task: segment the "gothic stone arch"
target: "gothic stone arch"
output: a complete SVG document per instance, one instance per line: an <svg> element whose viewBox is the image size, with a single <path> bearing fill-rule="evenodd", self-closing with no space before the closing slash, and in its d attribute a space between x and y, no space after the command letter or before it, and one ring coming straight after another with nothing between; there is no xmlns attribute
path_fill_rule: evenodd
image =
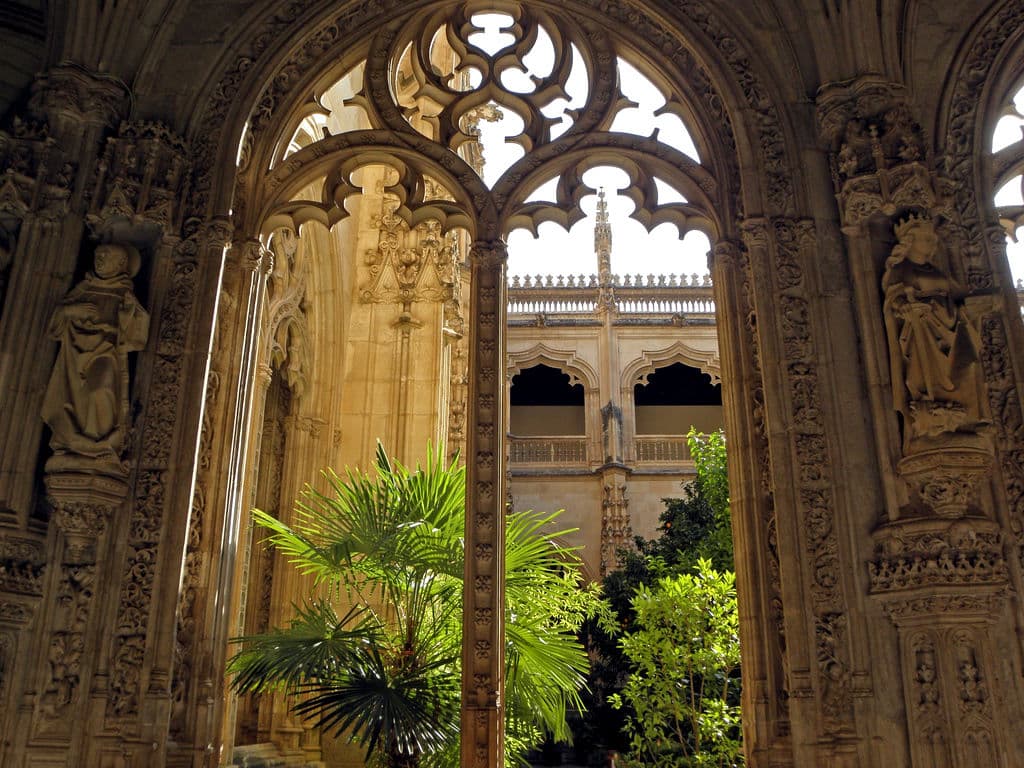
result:
<svg viewBox="0 0 1024 768"><path fill-rule="evenodd" d="M1019 607L1006 594L1022 589L1019 539L1021 328L998 265L992 212L977 201L989 71L1018 48L1019 3L963 3L955 11L970 23L933 124L885 61L902 61L897 50L872 58L872 31L875 3L850 3L813 21L860 47L825 53L782 5L750 4L752 21L699 0L671 3L574 0L565 4L529 3L538 14L575 14L578 31L621 41L648 76L677 95L706 168L637 144L616 147L629 161L687 179L696 209L686 215L712 234L741 606L746 747L751 765L970 765L983 748L994 766L1021 763L1020 633ZM518 211L531 176L489 191L443 167L450 154L412 136L386 113L353 154L338 136L281 161L280 141L318 79L344 58L383 54L406 14L430 15L455 3L318 3L301 0L254 7L182 115L150 103L144 115L177 120L184 135L128 116L132 95L116 78L92 74L109 63L137 85L136 104L155 86L172 33L161 31L151 49L124 46L140 3L73 7L63 57L83 64L55 66L36 82L22 122L0 148L5 174L1 191L6 289L0 344L17 357L10 404L0 415L3 515L19 533L4 538L5 580L0 621L5 639L1 761L66 764L209 764L221 744L223 669L230 624L240 510L245 508L246 425L252 420L260 313L267 289L266 230L316 214L316 207L280 208L311 170L377 152L420 174L428 168L453 192L454 204L423 206L414 183L395 191L411 221L429 217L469 229L478 242L470 308L470 447L475 570L498 573L491 535L502 498L500 355L504 286L500 237L510 228L544 220ZM94 242L127 243L143 252L151 331L133 372L131 430L122 469L47 472L45 505L32 505L40 398L52 358L28 359L47 344L46 319L70 288L86 223ZM883 298L883 286L915 290L922 270L902 264L908 251L938 277L964 349L981 352L956 370L955 395L923 407L888 336L903 320ZM497 763L500 653L472 659L487 686L466 688L465 765ZM500 579L466 629L493 650L501 628ZM816 129L799 88L821 83L816 68L844 81L821 84ZM578 203L569 189L560 216L569 223ZM169 22L199 10L178 3L166 16ZM584 136L561 168L583 160ZM912 33L932 22L906 11ZM754 35L756 24L779 29L774 38ZM115 32L91 39L87 30L106 26ZM825 152L803 148L817 134ZM657 205L641 205L655 222Z"/></svg>

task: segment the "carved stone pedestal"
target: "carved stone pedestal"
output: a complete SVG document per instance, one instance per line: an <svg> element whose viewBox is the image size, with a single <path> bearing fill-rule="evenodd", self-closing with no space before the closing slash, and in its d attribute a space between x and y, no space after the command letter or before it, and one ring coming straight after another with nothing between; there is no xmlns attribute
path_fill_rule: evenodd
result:
<svg viewBox="0 0 1024 768"><path fill-rule="evenodd" d="M949 517L953 510L967 504L967 495L937 493L945 517L933 516L884 525L876 532L877 554L869 564L872 592L897 627L904 693L913 765L946 768L977 766L1008 766L1005 739L1000 733L1000 671L992 633L1001 613L1009 581L1002 533L996 523L980 517ZM922 487L939 487L934 477Z"/></svg>
<svg viewBox="0 0 1024 768"><path fill-rule="evenodd" d="M39 666L35 679L40 681L30 731L29 738L36 751L45 754L48 748L73 751L82 749L88 729L84 721L87 710L86 686L96 672L102 633L95 597L102 580L102 564L107 556L107 528L114 511L126 498L128 488L124 477L89 470L89 460L84 457L65 456L62 464L66 471L48 474L46 478L47 497L54 511L54 522L58 531L59 572L56 588L56 604L39 637ZM79 722L78 728L68 728L68 722Z"/></svg>

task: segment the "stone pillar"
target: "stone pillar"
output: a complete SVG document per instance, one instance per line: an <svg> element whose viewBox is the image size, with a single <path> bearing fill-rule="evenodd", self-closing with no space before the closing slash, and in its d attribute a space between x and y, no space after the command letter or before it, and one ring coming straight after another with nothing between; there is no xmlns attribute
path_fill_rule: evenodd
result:
<svg viewBox="0 0 1024 768"><path fill-rule="evenodd" d="M490 768L503 765L504 612L504 525L505 503L504 397L506 356L505 337L507 304L505 271L508 250L502 241L476 241L470 248L471 269L469 315L471 325L468 376L466 556L464 591L461 765L470 768Z"/></svg>
<svg viewBox="0 0 1024 768"><path fill-rule="evenodd" d="M92 706L90 683L97 671L106 607L98 596L111 578L111 570L105 566L112 545L107 535L110 521L128 493L124 478L65 471L48 475L46 481L48 498L53 509L59 565L54 566L49 593L56 597L48 605L36 646L40 650L35 656L40 662L25 677L25 692L29 698L19 717L21 723L11 755L31 754L65 759L74 756L69 764L80 764L89 734L86 728L68 728L68 722L84 723Z"/></svg>
<svg viewBox="0 0 1024 768"><path fill-rule="evenodd" d="M986 326L1018 308L1006 309L991 278L970 248L951 201L949 182L934 170L937 165L903 87L871 76L823 88L818 97L819 121L828 146L850 264L878 461L883 470L885 502L873 529L874 551L867 561L871 595L891 618L897 632L907 740L913 766L1011 766L1020 763L1022 741L1012 724L1020 720L1020 606L1005 599L1021 589L1019 546L997 466L999 419L994 420L987 360L1012 351L983 337Z"/></svg>
<svg viewBox="0 0 1024 768"><path fill-rule="evenodd" d="M713 276L722 362L725 427L729 442L730 499L740 617L743 685L744 743L750 768L793 766L789 708L789 665L784 620L778 531L765 410L765 392L749 256L739 243L727 241L716 242L708 260Z"/></svg>
<svg viewBox="0 0 1024 768"><path fill-rule="evenodd" d="M235 618L240 610L239 547L241 516L250 499L244 496L252 415L253 391L257 379L256 350L266 279L267 256L261 243L254 239L236 238L228 249L220 286L214 341L205 380L205 397L194 492L192 497L184 580L178 597L173 702L167 765L206 766L227 758L222 752L233 731L233 718L226 716L224 668L229 638L236 632ZM212 442L215 435L230 435L230 440L222 446Z"/></svg>
<svg viewBox="0 0 1024 768"><path fill-rule="evenodd" d="M756 524L774 526L774 532L761 534L771 553L765 567L773 568L777 546L789 712L794 763L847 768L869 759L866 745L857 739L858 729L871 729L869 711L858 721L857 702L870 694L867 682L867 625L850 620L864 611L859 589L864 578L844 565L857 557L852 549L856 524L845 489L848 469L834 460L842 440L839 407L829 408L835 385L823 335L838 335L824 305L825 299L815 285L819 243L814 222L804 219L780 218L747 218L742 229L750 278L746 281L757 339L757 364L764 382L764 427L770 460L767 466L776 516Z"/></svg>
<svg viewBox="0 0 1024 768"><path fill-rule="evenodd" d="M631 470L627 466L616 464L606 464L601 471L603 492L602 503L601 540L601 556L600 565L602 577L616 568L618 550L631 544L632 540L632 533L627 492L627 481Z"/></svg>

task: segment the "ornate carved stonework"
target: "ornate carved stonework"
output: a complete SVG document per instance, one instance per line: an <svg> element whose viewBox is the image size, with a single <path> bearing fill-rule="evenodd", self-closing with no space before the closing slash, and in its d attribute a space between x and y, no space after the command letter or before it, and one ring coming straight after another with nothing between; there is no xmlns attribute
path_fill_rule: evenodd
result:
<svg viewBox="0 0 1024 768"><path fill-rule="evenodd" d="M183 208L179 203L187 187L188 171L188 148L183 140L162 124L145 122L122 122L117 136L108 138L103 152L98 161L87 221L96 237L127 231L178 232L182 224Z"/></svg>
<svg viewBox="0 0 1024 768"><path fill-rule="evenodd" d="M59 144L50 135L46 125L33 123L16 118L10 133L0 131L0 167L3 171L0 181L0 213L21 220L31 212L47 220L58 220L67 213L72 184L77 167L66 157Z"/></svg>
<svg viewBox="0 0 1024 768"><path fill-rule="evenodd" d="M114 77L101 75L69 62L57 66L38 76L33 84L29 105L30 112L46 120L56 132L73 135L81 130L82 123L95 128L116 125L123 113L131 96L128 87Z"/></svg>
<svg viewBox="0 0 1024 768"><path fill-rule="evenodd" d="M83 665L91 664L90 647L98 564L108 523L117 503L124 498L127 489L124 483L104 476L52 473L47 478L48 497L54 509L54 520L62 539L62 552L56 598L57 609L50 618L49 631L44 635L45 655L48 666L47 679L37 703L33 728L35 734L55 733L67 739L66 719L74 716L81 703Z"/></svg>
<svg viewBox="0 0 1024 768"><path fill-rule="evenodd" d="M504 672L504 637L502 573L504 566L504 413L501 403L504 395L506 355L504 344L506 301L504 293L507 252L504 243L475 242L469 251L472 270L470 314L478 320L479 336L469 359L468 404L472 410L467 427L467 503L466 550L469 561L464 613L462 759L462 765L484 768L498 759L494 751L502 749L503 707L501 700Z"/></svg>
<svg viewBox="0 0 1024 768"><path fill-rule="evenodd" d="M804 255L813 252L817 241L813 222L805 220L776 219L769 222L751 219L744 223L743 236L752 259L771 252L781 337L792 419L792 439L796 460L797 495L810 565L810 607L814 615L817 667L816 693L822 708L822 729L832 735L847 733L853 726L853 692L847 617L847 599L844 593L833 486L833 472L825 429L817 361L817 344L812 334L809 300L803 265Z"/></svg>
<svg viewBox="0 0 1024 768"><path fill-rule="evenodd" d="M366 303L397 303L407 306L420 301L450 301L456 291L458 251L452 247L447 237L442 236L440 222L428 220L411 229L404 219L394 213L399 202L386 200L383 212L373 218L373 225L380 233L377 248L366 252L364 259L366 276L360 290L360 300Z"/></svg>
<svg viewBox="0 0 1024 768"><path fill-rule="evenodd" d="M313 365L306 307L310 266L307 259L300 251L298 236L291 230L283 228L276 231L271 241L272 263L269 269L267 304L267 328L261 359L270 365L277 366L284 374L291 392L300 399L307 390L310 371Z"/></svg>
<svg viewBox="0 0 1024 768"><path fill-rule="evenodd" d="M144 692L142 679L146 644L160 552L161 537L169 492L167 481L178 420L178 408L184 383L182 365L198 292L199 260L207 256L207 251L221 252L230 237L230 227L222 220L213 220L194 228L190 235L175 246L169 267L170 276L157 327L156 352L148 399L133 501L126 532L127 546L109 661L110 668L105 722L112 725L137 716Z"/></svg>
<svg viewBox="0 0 1024 768"><path fill-rule="evenodd" d="M43 589L43 578L46 569L44 544L39 539L13 535L0 536L0 591L4 592L34 596L41 596Z"/></svg>
<svg viewBox="0 0 1024 768"><path fill-rule="evenodd" d="M140 266L140 255L131 245L101 244L96 248L95 267L65 298L51 318L49 331L60 347L43 402L42 417L51 429L50 447L55 451L45 467L47 472L83 471L87 473L103 473L120 478L128 476L124 459L130 430L129 399L130 387L128 354L145 348L149 332L149 315L134 295L132 281Z"/></svg>
<svg viewBox="0 0 1024 768"><path fill-rule="evenodd" d="M911 590L923 587L980 585L1002 587L1008 583L1008 574L1003 552L1004 542L998 526L990 521L978 519L960 519L954 522L925 518L915 522L883 527L876 531L877 555L869 564L872 593L879 594Z"/></svg>
<svg viewBox="0 0 1024 768"><path fill-rule="evenodd" d="M616 568L618 550L631 542L632 536L626 482L626 470L610 468L604 471L601 531L601 571L603 575Z"/></svg>

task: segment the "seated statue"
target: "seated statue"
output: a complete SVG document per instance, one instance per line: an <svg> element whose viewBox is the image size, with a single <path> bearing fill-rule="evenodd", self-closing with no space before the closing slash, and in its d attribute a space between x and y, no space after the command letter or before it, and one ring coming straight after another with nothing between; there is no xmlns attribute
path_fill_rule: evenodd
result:
<svg viewBox="0 0 1024 768"><path fill-rule="evenodd" d="M882 281L885 320L889 347L892 388L895 407L902 414L905 444L918 437L934 437L946 432L973 431L987 422L987 404L980 362L980 338L964 307L965 287L949 274L940 261L938 239L934 223L929 219L913 216L895 226L897 241L887 262Z"/></svg>
<svg viewBox="0 0 1024 768"><path fill-rule="evenodd" d="M42 417L52 431L50 446L55 454L46 467L51 471L66 462L60 457L73 456L99 459L120 469L129 425L129 378L128 353L144 348L148 336L149 316L134 294L132 280L139 268L139 254L133 247L117 244L101 244L95 251L95 269L73 288L54 312L49 328L50 336L61 343L43 402Z"/></svg>

